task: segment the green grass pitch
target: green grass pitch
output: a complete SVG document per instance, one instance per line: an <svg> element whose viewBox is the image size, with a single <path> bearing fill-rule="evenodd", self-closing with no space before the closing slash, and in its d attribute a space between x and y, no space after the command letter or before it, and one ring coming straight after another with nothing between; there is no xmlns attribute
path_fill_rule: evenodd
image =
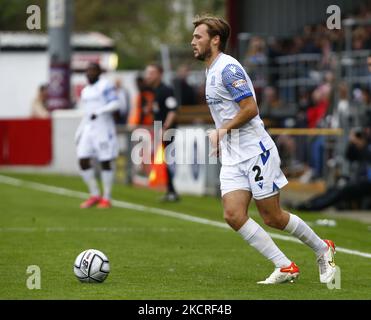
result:
<svg viewBox="0 0 371 320"><path fill-rule="evenodd" d="M239 235L229 229L129 209L115 208L108 210L91 209L79 210L80 199L63 195L53 194L20 186L7 185L0 182L0 273L2 277L0 289L0 299L208 299L371 299L371 259L338 252L335 259L341 270L341 289L329 290L326 285L319 283L318 269L313 252L305 246L297 243L280 240L274 240L288 256L299 265L301 272L298 282L271 286L257 285L257 281L265 279L273 270L273 265L245 243ZM115 185L113 198L150 207L162 208L216 221L223 221L220 200L210 197L184 196L180 203L162 204L157 200L162 195L154 191ZM334 240L337 246L371 253L371 233L367 224L344 219L337 219L337 227L314 226L314 230L322 237ZM82 284L75 277L72 270L75 257L82 251L91 247L102 251L110 258L111 272L103 284ZM81 178L42 174L27 174L0 172L0 174L19 179L86 192ZM29 290L25 284L28 276L26 272L28 265L38 265L41 269L41 290ZM299 214L303 219L310 222L327 216L320 214ZM260 218L253 207L250 214L261 224ZM285 234L268 228L270 232Z"/></svg>

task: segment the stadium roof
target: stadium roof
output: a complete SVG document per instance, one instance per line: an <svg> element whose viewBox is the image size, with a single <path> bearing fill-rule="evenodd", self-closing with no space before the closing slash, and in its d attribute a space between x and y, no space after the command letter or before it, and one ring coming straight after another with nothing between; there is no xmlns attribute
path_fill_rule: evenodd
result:
<svg viewBox="0 0 371 320"><path fill-rule="evenodd" d="M18 32L8 31L6 32L0 32L0 50L5 51L43 51L47 49L48 43L48 34L44 33L28 32ZM115 46L114 40L99 32L87 32L83 33L74 33L71 38L72 47L74 50L93 51L113 51Z"/></svg>

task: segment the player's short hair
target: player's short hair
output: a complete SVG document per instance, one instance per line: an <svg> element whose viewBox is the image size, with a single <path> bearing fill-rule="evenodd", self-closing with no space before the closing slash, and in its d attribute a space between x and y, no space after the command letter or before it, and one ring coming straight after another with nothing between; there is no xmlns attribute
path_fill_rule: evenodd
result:
<svg viewBox="0 0 371 320"><path fill-rule="evenodd" d="M44 84L39 85L39 91L47 90L48 88L48 84L46 83L42 83Z"/></svg>
<svg viewBox="0 0 371 320"><path fill-rule="evenodd" d="M196 16L194 19L193 24L195 28L199 26L200 25L204 24L208 27L207 31L211 39L212 38L217 35L220 37L220 41L219 50L223 52L225 51L230 34L230 29L231 31L230 25L222 18L221 18L206 14L207 15Z"/></svg>
<svg viewBox="0 0 371 320"><path fill-rule="evenodd" d="M160 64L156 63L151 63L146 66L150 66L156 68L160 74L163 74L163 70L164 71L162 66Z"/></svg>
<svg viewBox="0 0 371 320"><path fill-rule="evenodd" d="M100 74L102 71L102 69L99 63L95 62L90 62L88 65L87 69L91 68L96 69Z"/></svg>

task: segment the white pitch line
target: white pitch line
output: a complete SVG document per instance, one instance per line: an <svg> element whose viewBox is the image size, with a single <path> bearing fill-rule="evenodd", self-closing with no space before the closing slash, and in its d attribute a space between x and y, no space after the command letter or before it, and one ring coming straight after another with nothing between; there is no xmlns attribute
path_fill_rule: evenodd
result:
<svg viewBox="0 0 371 320"><path fill-rule="evenodd" d="M226 223L215 221L186 214L174 211L151 207L118 200L113 200L112 204L116 207L134 210L141 212L150 213L175 218L182 220L194 222L226 229L231 229ZM90 195L86 193L72 190L59 187L42 184L0 175L0 183L11 185L19 187L23 187L31 189L55 194L84 199ZM371 259L371 253L363 252L340 247L336 247L337 252L339 252ZM269 233L271 237L276 239L298 243L302 244L302 242L296 238L274 233Z"/></svg>
<svg viewBox="0 0 371 320"><path fill-rule="evenodd" d="M45 227L41 228L31 227L0 227L0 233L26 233L39 232L51 233L74 232L86 232L119 233L144 232L145 232L145 228L130 228L122 227L124 228L110 227L105 227L83 228L76 228L54 227ZM161 227L163 228L155 228L153 231L161 233L165 233L176 232L178 229L168 228Z"/></svg>

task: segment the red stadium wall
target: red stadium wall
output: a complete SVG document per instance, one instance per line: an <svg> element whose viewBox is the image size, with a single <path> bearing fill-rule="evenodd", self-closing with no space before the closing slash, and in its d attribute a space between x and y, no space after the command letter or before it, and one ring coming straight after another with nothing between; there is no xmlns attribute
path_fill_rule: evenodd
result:
<svg viewBox="0 0 371 320"><path fill-rule="evenodd" d="M0 165L49 165L52 159L52 130L51 119L23 119L21 120L0 120Z"/></svg>

